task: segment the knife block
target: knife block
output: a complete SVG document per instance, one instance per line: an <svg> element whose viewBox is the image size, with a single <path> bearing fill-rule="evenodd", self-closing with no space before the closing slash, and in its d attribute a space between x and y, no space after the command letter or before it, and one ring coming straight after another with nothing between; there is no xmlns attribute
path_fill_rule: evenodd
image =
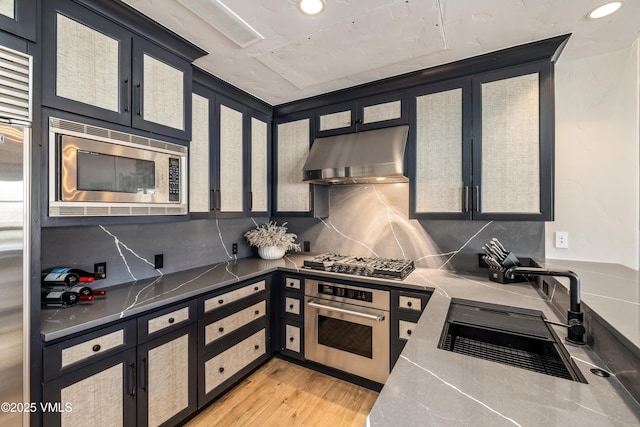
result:
<svg viewBox="0 0 640 427"><path fill-rule="evenodd" d="M502 284L526 282L529 280L523 276L517 276L513 279L505 278L505 271L509 268L513 266L538 267L538 266L531 258L517 258L511 252L509 254L503 263L503 268L499 269L498 268L489 266L488 271L488 276L489 280Z"/></svg>

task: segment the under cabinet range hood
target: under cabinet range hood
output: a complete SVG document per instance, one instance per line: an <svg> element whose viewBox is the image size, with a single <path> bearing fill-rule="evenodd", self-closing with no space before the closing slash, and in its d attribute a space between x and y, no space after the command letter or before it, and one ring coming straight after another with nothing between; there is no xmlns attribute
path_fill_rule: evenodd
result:
<svg viewBox="0 0 640 427"><path fill-rule="evenodd" d="M408 131L408 125L392 127L328 137L316 138L311 148L303 169L303 181L315 184L329 185L336 184L388 183L408 182L408 178L403 174L404 166L404 155Z"/></svg>

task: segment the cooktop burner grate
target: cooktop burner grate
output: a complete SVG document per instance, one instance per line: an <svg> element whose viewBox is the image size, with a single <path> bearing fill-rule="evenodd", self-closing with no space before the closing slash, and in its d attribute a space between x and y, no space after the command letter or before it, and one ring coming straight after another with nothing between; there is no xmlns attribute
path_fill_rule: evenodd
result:
<svg viewBox="0 0 640 427"><path fill-rule="evenodd" d="M414 270L414 263L410 260L404 260L385 258L347 256L333 253L324 253L304 261L304 267L311 269L357 275L402 280Z"/></svg>

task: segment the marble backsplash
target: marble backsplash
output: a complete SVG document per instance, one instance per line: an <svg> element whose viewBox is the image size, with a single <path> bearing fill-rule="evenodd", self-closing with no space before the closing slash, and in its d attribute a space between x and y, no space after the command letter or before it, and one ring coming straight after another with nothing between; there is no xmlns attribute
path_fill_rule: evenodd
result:
<svg viewBox="0 0 640 427"><path fill-rule="evenodd" d="M266 218L246 219L206 220L193 220L185 222L51 228L42 228L42 240L41 263L43 269L56 266L76 267L92 272L94 263L107 262L107 278L95 284L100 288L211 264L252 256L255 251L246 244L243 234L257 224L266 222ZM157 270L153 268L154 254L164 254L164 267ZM232 243L238 243L238 254L234 255L232 251Z"/></svg>
<svg viewBox="0 0 640 427"><path fill-rule="evenodd" d="M298 242L309 241L312 253L335 252L351 255L414 259L417 266L469 272L479 271L477 254L482 252L482 245L495 236L518 256L544 259L544 222L446 221L442 220L420 221L408 219L408 184L380 184L374 185L337 186L330 189L331 216L327 218L274 218L280 224L286 221L290 231L298 234ZM266 218L246 218L219 220L197 220L169 223L47 228L42 229L41 265L43 269L56 266L67 266L93 271L94 263L107 262L108 278L95 285L100 288L202 266L256 255L257 251L246 244L243 234L257 224L266 222ZM157 270L153 268L154 254L164 254L164 267ZM232 243L238 243L238 255L232 254Z"/></svg>
<svg viewBox="0 0 640 427"><path fill-rule="evenodd" d="M393 184L335 186L330 189L330 218L278 218L278 223L287 222L290 231L298 234L298 242L309 241L312 252L336 252L350 255L413 259L418 267L441 268L467 272L479 272L477 253L482 253L482 246L493 237L497 237L506 247L518 256L544 259L544 222L466 221L432 220L424 221L408 219L409 184Z"/></svg>

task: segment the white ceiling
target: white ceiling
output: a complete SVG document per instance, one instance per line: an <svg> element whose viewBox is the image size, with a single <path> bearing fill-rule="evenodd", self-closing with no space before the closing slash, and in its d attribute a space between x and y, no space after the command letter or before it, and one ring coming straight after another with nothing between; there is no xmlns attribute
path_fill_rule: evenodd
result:
<svg viewBox="0 0 640 427"><path fill-rule="evenodd" d="M210 53L194 62L197 66L272 105L288 102L505 48L568 33L574 33L560 59L590 56L629 47L640 37L640 0L626 0L619 12L599 20L588 20L585 14L608 0L326 0L326 11L315 17L302 15L297 9L295 0L221 0L265 38L242 49L176 0L123 0L128 4Z"/></svg>

